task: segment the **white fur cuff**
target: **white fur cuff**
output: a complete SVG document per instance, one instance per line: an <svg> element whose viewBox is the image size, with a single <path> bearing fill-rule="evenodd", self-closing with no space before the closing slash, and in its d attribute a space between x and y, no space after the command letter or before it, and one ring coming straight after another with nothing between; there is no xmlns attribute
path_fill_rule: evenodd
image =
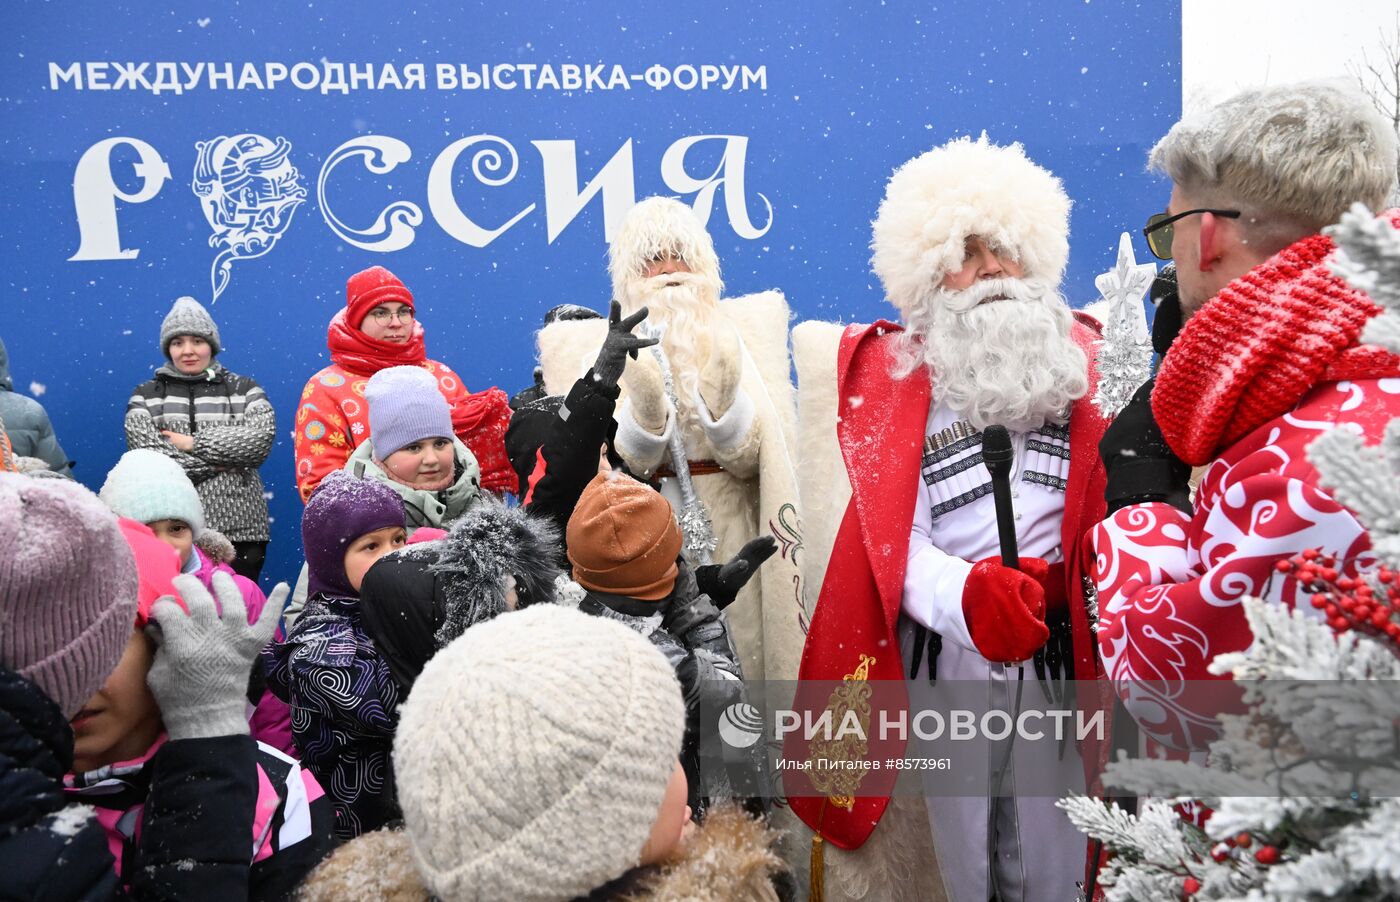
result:
<svg viewBox="0 0 1400 902"><path fill-rule="evenodd" d="M696 407L703 430L717 452L723 453L736 450L745 440L753 427L756 416L756 407L751 397L741 386L728 410L717 419L713 419L698 391L694 394L692 401Z"/></svg>
<svg viewBox="0 0 1400 902"><path fill-rule="evenodd" d="M675 424L676 417L668 401L666 426L660 435L653 434L637 423L630 398L624 400L615 416L618 426L615 440L619 451L632 462L641 465L641 469L648 475L659 465L668 447Z"/></svg>

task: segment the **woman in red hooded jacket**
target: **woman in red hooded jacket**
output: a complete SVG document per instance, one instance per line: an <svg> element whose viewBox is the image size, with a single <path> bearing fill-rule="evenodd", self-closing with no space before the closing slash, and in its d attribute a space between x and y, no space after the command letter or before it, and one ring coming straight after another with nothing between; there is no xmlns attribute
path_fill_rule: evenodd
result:
<svg viewBox="0 0 1400 902"><path fill-rule="evenodd" d="M347 279L347 304L330 321L327 337L332 363L311 377L303 389L295 423L296 480L303 502L327 474L343 467L356 447L369 436L368 407L363 396L369 378L383 368L404 365L422 366L437 378L438 387L451 406L455 433L476 457L482 473L482 488L497 492L516 491L516 477L504 449L504 437L510 418L507 395L496 386L475 394L468 391L459 376L446 365L426 357L423 326L416 321L413 295L393 273L376 265Z"/></svg>

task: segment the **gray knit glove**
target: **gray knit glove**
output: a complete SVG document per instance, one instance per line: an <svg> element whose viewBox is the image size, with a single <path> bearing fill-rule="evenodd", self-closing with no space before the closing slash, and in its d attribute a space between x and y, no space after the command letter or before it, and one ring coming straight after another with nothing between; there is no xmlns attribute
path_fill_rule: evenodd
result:
<svg viewBox="0 0 1400 902"><path fill-rule="evenodd" d="M190 610L187 615L171 596L156 600L151 611L152 625L147 628L158 648L147 682L161 710L163 722L171 740L247 734L246 689L254 661L273 635L288 588L284 582L273 590L254 625L248 624L246 606L238 586L227 573L217 572L212 579L217 602L194 574L179 575L172 581Z"/></svg>

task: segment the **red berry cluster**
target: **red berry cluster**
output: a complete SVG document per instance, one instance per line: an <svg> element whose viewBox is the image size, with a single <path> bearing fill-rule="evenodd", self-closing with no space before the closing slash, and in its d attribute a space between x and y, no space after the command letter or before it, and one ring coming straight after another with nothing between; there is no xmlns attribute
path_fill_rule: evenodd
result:
<svg viewBox="0 0 1400 902"><path fill-rule="evenodd" d="M1321 553L1318 549L1309 549L1291 558L1277 562L1276 569L1279 573L1292 576L1299 581L1302 591L1310 596L1313 607L1323 611L1330 626L1338 633L1352 630L1382 637L1393 643L1400 643L1400 624L1394 617L1400 610L1400 574L1384 566L1373 574L1385 593L1383 598L1367 579L1341 575L1335 558Z"/></svg>

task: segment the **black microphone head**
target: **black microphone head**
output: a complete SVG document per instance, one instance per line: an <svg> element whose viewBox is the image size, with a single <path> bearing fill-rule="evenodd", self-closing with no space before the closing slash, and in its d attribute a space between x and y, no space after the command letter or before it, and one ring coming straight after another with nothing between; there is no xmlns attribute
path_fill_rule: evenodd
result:
<svg viewBox="0 0 1400 902"><path fill-rule="evenodd" d="M1014 453L1009 432L1003 425L990 425L982 431L982 452L984 461L989 471L999 468L1009 469L1014 457Z"/></svg>

